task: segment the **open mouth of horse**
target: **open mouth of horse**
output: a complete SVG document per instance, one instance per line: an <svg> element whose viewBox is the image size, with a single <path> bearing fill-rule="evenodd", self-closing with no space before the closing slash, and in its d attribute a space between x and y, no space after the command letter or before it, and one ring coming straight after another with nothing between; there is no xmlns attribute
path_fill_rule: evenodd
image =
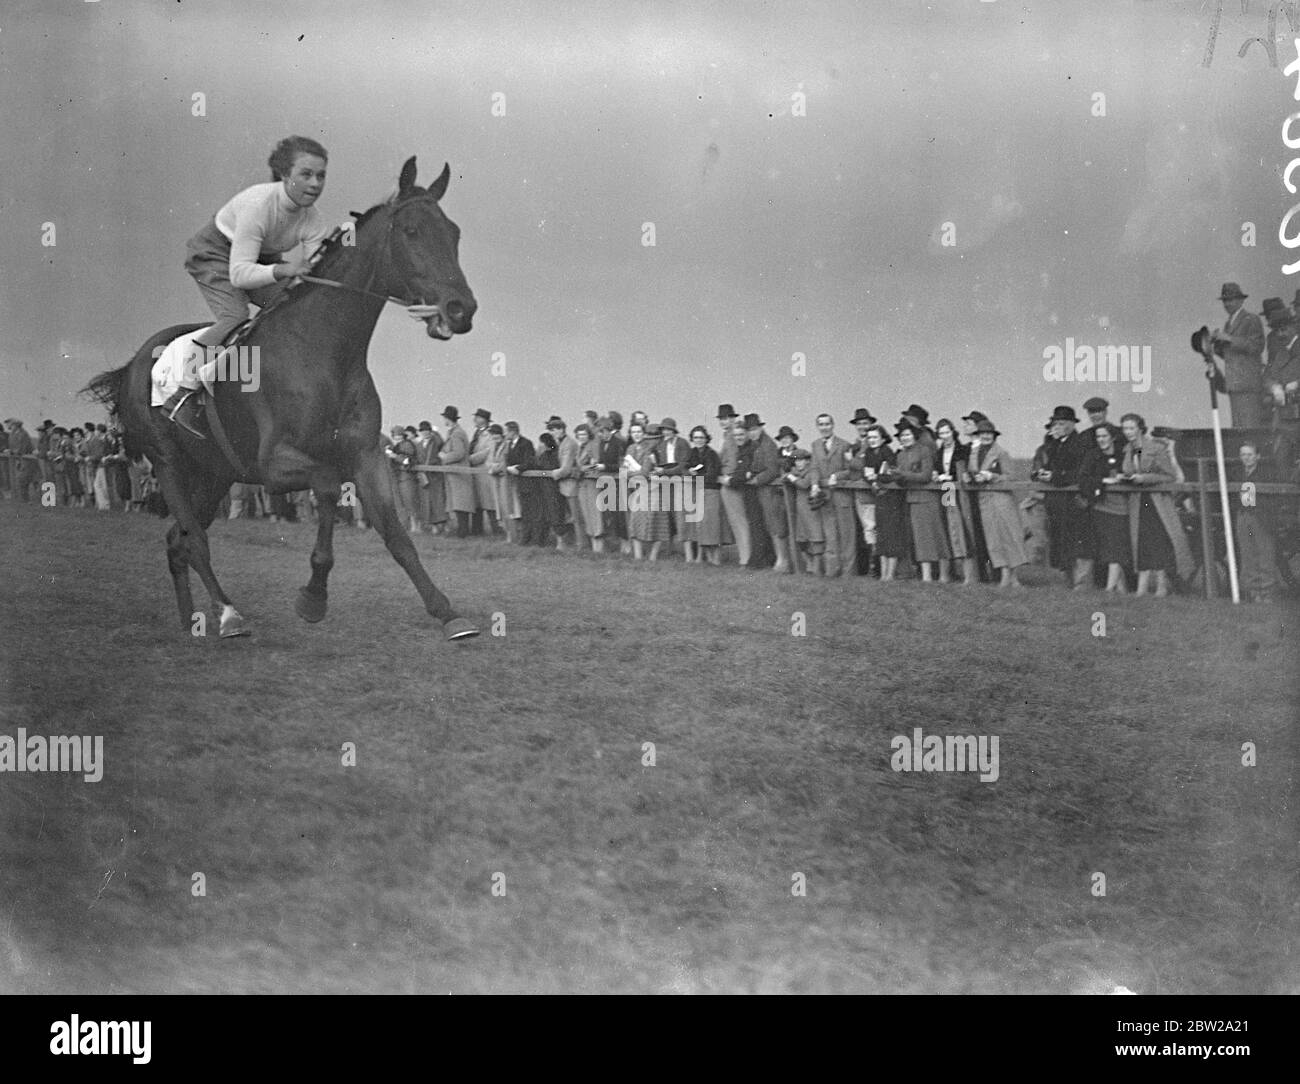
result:
<svg viewBox="0 0 1300 1084"><path fill-rule="evenodd" d="M443 315L439 312L431 316L425 321L428 336L437 339L446 340L451 338L453 333Z"/></svg>

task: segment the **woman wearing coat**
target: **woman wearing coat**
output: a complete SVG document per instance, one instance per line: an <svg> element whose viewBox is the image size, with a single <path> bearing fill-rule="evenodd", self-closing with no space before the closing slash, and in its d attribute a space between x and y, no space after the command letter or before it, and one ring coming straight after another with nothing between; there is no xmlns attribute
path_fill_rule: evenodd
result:
<svg viewBox="0 0 1300 1084"><path fill-rule="evenodd" d="M981 491L978 495L981 520L991 565L1001 573L1001 588L1022 587L1015 570L1028 561L1024 545L1023 526L1013 493L1000 491ZM974 484L981 485L1006 482L1010 458L995 440L1000 434L989 419L983 418L976 424L975 432L978 442L971 454L968 465Z"/></svg>
<svg viewBox="0 0 1300 1084"><path fill-rule="evenodd" d="M624 465L628 472L629 516L629 532L632 542L634 559L642 561L645 557L645 544L650 543L649 560L654 561L658 559L663 542L670 539L669 513L661 510L653 511L648 508L651 489L651 474L655 465L654 452L659 443L649 436L644 425L637 422L629 426L630 444L625 454Z"/></svg>
<svg viewBox="0 0 1300 1084"><path fill-rule="evenodd" d="M446 502L446 476L443 472L424 471L419 473L420 483L421 518L429 533L441 534L446 528L447 519ZM417 466L439 465L439 455L443 447L443 440L428 421L422 421L419 426L417 444Z"/></svg>
<svg viewBox="0 0 1300 1084"><path fill-rule="evenodd" d="M476 535L496 533L498 527L493 523L496 512L494 479L486 472L470 475L474 490L475 508L471 517L471 532ZM469 438L468 465L475 468L487 468L493 449L493 441L490 429L492 412L480 407L474 414L476 428Z"/></svg>
<svg viewBox="0 0 1300 1084"><path fill-rule="evenodd" d="M497 511L497 525L508 541L513 541L512 532L512 521L509 517L510 497L508 486L508 478L505 471L508 448L503 427L496 422L488 426L490 451L487 461L488 477L492 485L493 495L493 506Z"/></svg>
<svg viewBox="0 0 1300 1084"><path fill-rule="evenodd" d="M470 516L477 508L472 474L458 472L445 472L448 511L454 513L457 523L456 536L463 538L470 534ZM469 441L464 431L458 424L459 413L455 406L447 406L442 416L446 423L446 437L438 459L444 466L469 467Z"/></svg>
<svg viewBox="0 0 1300 1084"><path fill-rule="evenodd" d="M391 440L385 448L401 515L411 533L420 533L418 487L417 474L409 469L415 462L417 451L414 441L407 436L407 431L400 426L394 426L391 431Z"/></svg>
<svg viewBox="0 0 1300 1084"><path fill-rule="evenodd" d="M1099 425L1088 431L1094 442L1086 449L1078 474L1078 491L1082 499L1087 502L1090 521L1090 535L1093 547L1092 558L1098 566L1105 565L1109 571L1105 591L1127 595L1126 570L1131 560L1128 520L1128 497L1109 488L1122 481L1123 453L1116 445L1113 433L1109 426ZM1076 583L1075 590L1080 589L1085 585Z"/></svg>
<svg viewBox="0 0 1300 1084"><path fill-rule="evenodd" d="M1175 506L1172 494L1165 492L1143 492L1129 495L1128 508L1130 539L1138 581L1136 595L1148 594L1154 572L1156 583L1155 594L1162 598L1170 593L1169 573L1173 571L1188 578L1194 570L1194 564ZM1139 414L1129 413L1120 418L1125 439L1123 473L1125 480L1136 486L1150 486L1173 483L1177 478L1165 443L1147 435L1146 422Z"/></svg>
<svg viewBox="0 0 1300 1084"><path fill-rule="evenodd" d="M865 447L859 446L850 461L851 472L861 471L860 479L872 485L875 505L875 554L880 558L880 577L881 581L895 579L898 558L910 559L909 527L905 496L901 490L882 488L882 484L893 480L895 454L888 446L893 439L883 425L873 424L865 432L864 441Z"/></svg>
<svg viewBox="0 0 1300 1084"><path fill-rule="evenodd" d="M720 493L721 457L709 446L711 438L705 426L697 425L690 432L690 450L685 458L684 470L695 496L701 503L697 511L700 515L699 520L684 519L683 536L687 563L720 564L721 545L724 544L722 509Z"/></svg>
<svg viewBox="0 0 1300 1084"><path fill-rule="evenodd" d="M602 443L599 433L586 422L575 425L574 436L579 445L577 466L580 473L577 496L580 512L584 527L590 539L593 553L604 552L605 519L598 509L598 479L603 472Z"/></svg>
<svg viewBox="0 0 1300 1084"><path fill-rule="evenodd" d="M973 496L965 487L968 477L969 446L959 442L956 428L948 418L942 418L935 426L937 444L934 468L936 481L946 486L941 499L953 567L961 562L964 586L978 584L972 508Z"/></svg>
<svg viewBox="0 0 1300 1084"><path fill-rule="evenodd" d="M920 441L921 429L905 417L895 426L900 445L895 463L898 479L906 488L905 498L912 532L914 558L920 565L923 583L934 580L934 564L939 566L940 582L949 583L948 565L951 555L939 492L926 488L934 480L934 458L932 450Z"/></svg>

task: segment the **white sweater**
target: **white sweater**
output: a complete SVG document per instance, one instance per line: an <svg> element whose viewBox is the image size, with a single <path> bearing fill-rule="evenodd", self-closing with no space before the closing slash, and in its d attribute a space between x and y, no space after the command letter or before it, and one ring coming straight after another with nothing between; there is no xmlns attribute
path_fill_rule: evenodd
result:
<svg viewBox="0 0 1300 1084"><path fill-rule="evenodd" d="M257 263L260 255L279 257L301 243L307 246L307 255L311 254L328 232L321 215L314 205L304 208L297 206L286 194L283 182L275 181L252 186L237 194L216 213L215 223L219 231L231 241L230 280L235 287L246 290L272 285L276 280L271 266Z"/></svg>

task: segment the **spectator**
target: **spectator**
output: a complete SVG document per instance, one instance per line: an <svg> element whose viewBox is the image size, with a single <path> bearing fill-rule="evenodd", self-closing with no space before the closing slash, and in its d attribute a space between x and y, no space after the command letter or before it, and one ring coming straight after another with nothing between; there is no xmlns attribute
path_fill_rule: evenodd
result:
<svg viewBox="0 0 1300 1084"><path fill-rule="evenodd" d="M556 548L562 550L570 545L582 549L584 530L581 511L577 501L578 481L581 474L578 465L579 444L567 433L567 425L558 415L552 415L545 425L556 441L558 463L552 474L567 509L567 516L556 529Z"/></svg>
<svg viewBox="0 0 1300 1084"><path fill-rule="evenodd" d="M1067 586L1083 587L1093 578L1092 541L1088 536L1089 520L1086 507L1077 500L1078 473L1085 453L1084 438L1074 430L1078 419L1072 407L1062 405L1056 407L1048 423L1050 431L1034 460L1041 465L1033 474L1033 480L1055 487L1043 494L1048 523L1049 565L1064 574Z"/></svg>
<svg viewBox="0 0 1300 1084"><path fill-rule="evenodd" d="M874 423L867 427L865 437L866 449L860 449L854 460L861 460L862 480L871 484L874 498L874 528L876 537L875 548L879 561L880 580L893 580L897 574L897 562L901 558L910 560L909 526L904 493L894 488L884 488L894 479L895 452L887 446L894 440L882 424Z"/></svg>
<svg viewBox="0 0 1300 1084"><path fill-rule="evenodd" d="M912 424L916 432L917 442L925 446L933 453L937 445L934 435L928 424L928 411L916 404L911 404L903 413L902 418Z"/></svg>
<svg viewBox="0 0 1300 1084"><path fill-rule="evenodd" d="M871 487L852 490L855 511L860 523L863 544L859 552L859 568L863 575L871 575L873 562L877 561L876 510L876 495ZM867 433L877 420L865 407L859 407L851 420L859 437L850 449L847 460L849 481L862 482L865 462L864 453L868 450Z"/></svg>
<svg viewBox="0 0 1300 1084"><path fill-rule="evenodd" d="M960 562L963 575L963 584L969 586L978 583L972 517L973 494L966 488L968 474L969 446L958 443L956 426L948 419L943 417L935 426L937 445L935 464L935 481L944 485L941 501L953 568Z"/></svg>
<svg viewBox="0 0 1300 1084"><path fill-rule="evenodd" d="M852 575L856 572L857 558L856 550L857 530L854 491L842 487L850 478L851 443L835 434L833 416L824 412L815 418L819 437L811 444L811 469L818 487L828 495L819 511L824 539L824 559L825 575L832 578Z"/></svg>
<svg viewBox="0 0 1300 1084"><path fill-rule="evenodd" d="M12 417L5 422L9 429L8 442L8 450L10 457L12 486L15 497L22 502L30 502L33 492L39 500L39 472L35 458L35 444L31 436L25 429L21 420Z"/></svg>
<svg viewBox="0 0 1300 1084"><path fill-rule="evenodd" d="M475 536L494 533L495 529L493 522L495 507L493 496L493 482L489 475L480 473L469 476L473 486L475 506L471 516L471 533ZM475 428L470 437L468 465L475 468L485 468L491 452L491 442L488 427L491 423L491 411L480 407L473 416Z"/></svg>
<svg viewBox="0 0 1300 1084"><path fill-rule="evenodd" d="M580 519L591 541L592 552L604 553L604 519L599 510L598 499L598 480L603 472L603 461L600 435L592 425L582 422L575 429L574 439L578 445L576 466L579 472L576 502Z"/></svg>
<svg viewBox="0 0 1300 1084"><path fill-rule="evenodd" d="M1131 560L1128 519L1128 498L1123 494L1115 492L1110 488L1122 481L1123 451L1115 440L1114 427L1107 424L1095 424L1086 434L1092 439L1080 466L1078 485L1079 496L1086 503L1091 522L1090 536L1095 564L1107 570L1104 591L1127 595L1127 569ZM1075 583L1076 591L1083 585Z"/></svg>
<svg viewBox="0 0 1300 1084"><path fill-rule="evenodd" d="M1028 561L1024 546L1023 526L1013 495L1009 492L984 489L978 495L981 518L990 561L1001 576L1000 586L1004 588L1023 588L1016 570ZM970 465L974 483L984 486L1007 482L1009 458L996 439L1000 434L989 419L983 418L975 424L975 433L979 441L971 456Z"/></svg>
<svg viewBox="0 0 1300 1084"><path fill-rule="evenodd" d="M1089 430L1083 430L1085 455L1096 445L1095 435L1091 432L1102 425L1111 431L1113 443L1117 451L1122 453L1124 441L1122 429L1117 425L1107 420L1109 405L1108 401L1100 397L1093 397L1084 402L1083 407L1088 416L1090 424Z"/></svg>
<svg viewBox="0 0 1300 1084"><path fill-rule="evenodd" d="M417 476L411 469L416 460L417 450L414 438L414 430L409 431L400 426L394 426L391 431L391 441L385 449L398 501L398 509L410 532L420 533L420 509Z"/></svg>
<svg viewBox="0 0 1300 1084"><path fill-rule="evenodd" d="M507 477L505 473L507 447L503 426L493 422L487 428L490 451L487 462L488 476L492 484L492 507L495 513L496 530L509 541L511 539L512 523L509 517L509 498Z"/></svg>
<svg viewBox="0 0 1300 1084"><path fill-rule="evenodd" d="M446 473L446 487L448 508L456 517L456 536L462 538L468 537L471 529L471 515L477 507L472 476L457 471ZM469 441L464 431L458 424L459 413L455 406L448 405L442 416L447 423L444 444L438 458L442 465L460 468L469 466Z"/></svg>
<svg viewBox="0 0 1300 1084"><path fill-rule="evenodd" d="M723 542L723 518L719 480L722 466L720 457L710 446L711 436L704 426L700 425L690 430L690 449L685 460L685 472L697 503L696 514L698 519L684 518L683 537L687 562L720 564L721 546Z"/></svg>
<svg viewBox="0 0 1300 1084"><path fill-rule="evenodd" d="M794 542L803 556L805 573L820 576L825 575L824 558L826 551L823 520L820 512L829 502L829 495L817 482L811 451L795 447L790 454L790 469L783 476L783 481L793 490L794 508Z"/></svg>
<svg viewBox="0 0 1300 1084"><path fill-rule="evenodd" d="M777 557L772 571L780 575L794 572L790 548L789 527L782 489L769 484L781 477L780 454L776 444L765 432L765 424L756 413L746 415L743 422L748 434L748 443L753 445L753 458L748 484L756 491L763 518L763 523Z"/></svg>
<svg viewBox="0 0 1300 1084"><path fill-rule="evenodd" d="M652 562L658 559L662 545L670 536L667 512L657 509L657 501L652 505L651 498L650 479L654 464L653 454L655 446L642 423L637 420L629 425L630 444L624 457L624 467L628 472L629 531L635 560L645 560L645 545L650 544L649 558Z"/></svg>
<svg viewBox="0 0 1300 1084"><path fill-rule="evenodd" d="M540 487L535 484L536 480L524 477L524 472L531 469L534 458L534 448L531 442L522 436L517 422L511 421L505 424L506 440L506 475L513 489L519 512L518 530L514 540L521 545L543 545L544 541L538 541L542 516Z"/></svg>
<svg viewBox="0 0 1300 1084"><path fill-rule="evenodd" d="M35 454L37 458L37 469L40 482L53 482L54 478L50 452L50 446L54 431L54 424L52 420L46 418L37 429L35 441Z"/></svg>
<svg viewBox="0 0 1300 1084"><path fill-rule="evenodd" d="M725 524L736 544L738 563L743 567L749 564L751 557L751 538L749 520L746 510L743 490L730 486L730 477L736 473L739 458L738 439L743 440L743 431L738 425L738 416L731 403L719 404L717 417L720 427L720 443L718 451L720 462L719 493Z"/></svg>
<svg viewBox="0 0 1300 1084"><path fill-rule="evenodd" d="M653 483L659 491L660 508L668 514L672 537L682 537L684 524L684 514L679 497L681 482L669 483L667 479L685 477L685 461L691 450L688 442L680 438L676 420L666 416L659 425L660 441L654 452ZM668 544L671 550L671 538Z"/></svg>
<svg viewBox="0 0 1300 1084"><path fill-rule="evenodd" d="M1256 492L1252 485L1273 483L1279 480L1275 471L1261 459L1258 447L1253 441L1246 441L1240 446L1238 463L1230 464L1229 479L1243 485L1243 489L1233 496L1234 534L1240 559L1242 586L1247 597L1258 604L1270 602L1277 587L1276 569L1277 559L1275 535L1276 521L1273 496Z"/></svg>
<svg viewBox="0 0 1300 1084"><path fill-rule="evenodd" d="M419 475L420 483L421 519L429 533L440 534L446 529L447 520L445 475L441 472L421 471ZM443 447L443 439L428 420L420 421L417 431L417 451L416 462L418 466L432 466L440 464L439 456Z"/></svg>
<svg viewBox="0 0 1300 1084"><path fill-rule="evenodd" d="M602 440L602 471L608 475L618 475L622 468L622 462L628 444L621 431L623 424L622 415L616 411L610 411L608 415L599 419L597 428ZM615 507L602 512L606 538L618 540L621 553L626 554L631 551L627 522L627 509Z"/></svg>
<svg viewBox="0 0 1300 1084"><path fill-rule="evenodd" d="M1230 282L1223 285L1220 298L1227 315L1223 328L1213 332L1214 349L1224 360L1224 382L1231 405L1232 426L1236 428L1257 428L1264 424L1261 396L1263 392L1262 375L1262 357L1265 345L1265 335L1260 318L1244 309L1243 304L1247 297L1238 284Z"/></svg>
<svg viewBox="0 0 1300 1084"><path fill-rule="evenodd" d="M922 581L929 582L935 578L934 571L937 565L941 582L949 582L948 563L951 558L939 492L929 489L934 477L934 456L932 450L920 442L921 430L905 415L895 427L900 446L894 467L900 483L906 487L906 502L911 530L914 560L920 564Z"/></svg>
<svg viewBox="0 0 1300 1084"><path fill-rule="evenodd" d="M0 426L0 488L5 499L11 499L12 495L10 470L11 464L8 448L9 436L8 432L9 426L9 419Z"/></svg>
<svg viewBox="0 0 1300 1084"><path fill-rule="evenodd" d="M539 520L535 532L539 545L547 545L553 532L558 540L566 528L567 502L560 492L559 484L555 477L559 469L559 442L554 431L548 429L539 436L538 453L531 469L543 472L549 476L537 479L539 496L538 503Z"/></svg>
<svg viewBox="0 0 1300 1084"><path fill-rule="evenodd" d="M1170 594L1170 571L1189 577L1194 565L1171 495L1163 492L1145 492L1130 495L1128 507L1131 545L1138 574L1137 595L1148 594L1153 571L1156 579L1155 594L1160 597ZM1127 413L1120 420L1126 439L1122 476L1136 486L1150 486L1174 482L1176 477L1165 445L1147 436L1147 424L1139 414Z"/></svg>

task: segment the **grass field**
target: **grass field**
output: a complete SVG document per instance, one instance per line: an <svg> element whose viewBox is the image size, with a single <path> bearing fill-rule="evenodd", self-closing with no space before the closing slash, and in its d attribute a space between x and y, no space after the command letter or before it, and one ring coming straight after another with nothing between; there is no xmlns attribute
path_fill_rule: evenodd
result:
<svg viewBox="0 0 1300 1084"><path fill-rule="evenodd" d="M178 627L156 518L0 504L5 576L0 581L0 734L103 734L104 778L95 784L67 774L0 773L0 989L12 991L186 991L1071 992L1125 986L1138 992L1300 992L1300 894L1297 881L1297 638L1295 608L1083 595L1041 585L1023 592L803 578L515 550L501 543L417 539L433 579L486 629L479 640L445 644L373 532L340 530L329 618L309 627L292 615L292 595L307 578L311 527L248 521L218 524L213 545L219 575L254 630L247 640L194 639ZM891 771L892 736L924 732L999 736L1000 777ZM1242 766L1242 743L1254 742L1257 765ZM356 743L356 766L341 764L343 743ZM501 614L504 636L485 634Z"/></svg>

